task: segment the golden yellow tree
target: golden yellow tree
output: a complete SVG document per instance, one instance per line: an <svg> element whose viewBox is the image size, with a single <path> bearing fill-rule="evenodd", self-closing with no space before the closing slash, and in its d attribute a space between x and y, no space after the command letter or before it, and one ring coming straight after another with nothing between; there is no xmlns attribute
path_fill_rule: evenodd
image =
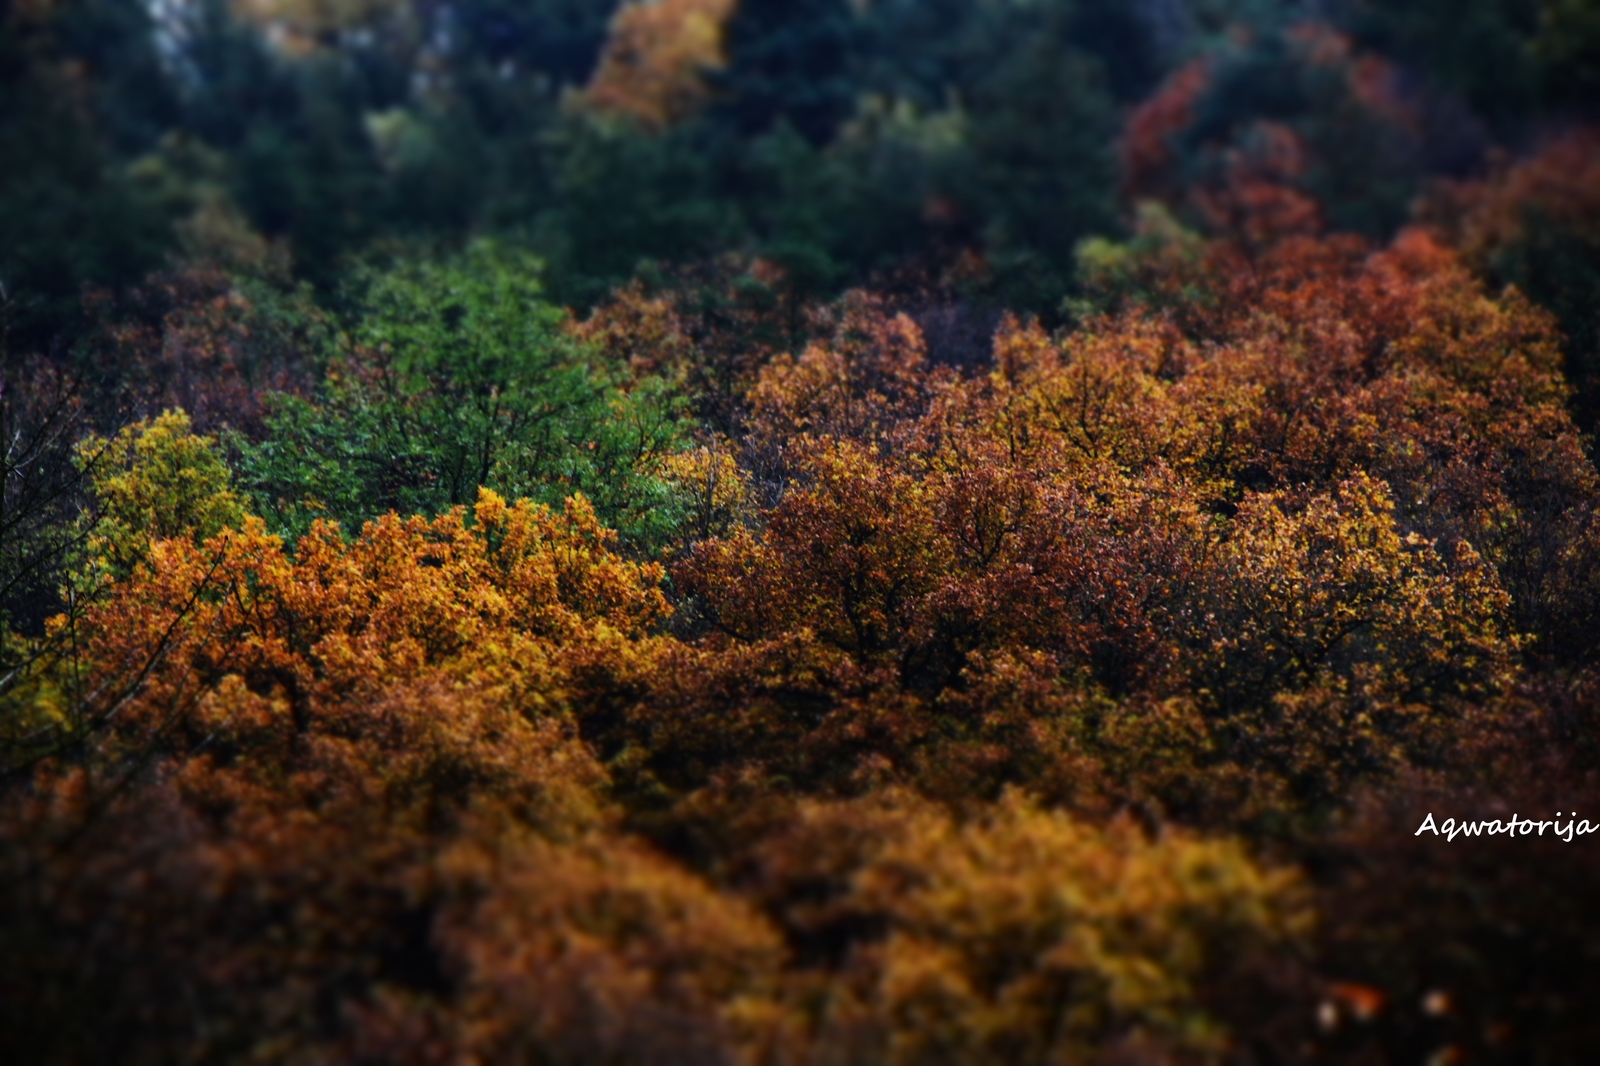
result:
<svg viewBox="0 0 1600 1066"><path fill-rule="evenodd" d="M704 75L724 65L723 33L738 0L635 0L618 10L597 69L585 95L588 105L598 111L628 116L649 128L662 129L689 117L709 100L711 92Z"/></svg>

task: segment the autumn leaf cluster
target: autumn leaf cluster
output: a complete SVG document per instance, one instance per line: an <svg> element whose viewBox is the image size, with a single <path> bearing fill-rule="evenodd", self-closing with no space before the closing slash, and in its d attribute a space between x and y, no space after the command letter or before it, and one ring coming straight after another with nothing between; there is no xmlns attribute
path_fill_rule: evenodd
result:
<svg viewBox="0 0 1600 1066"><path fill-rule="evenodd" d="M1423 778L1444 789L1492 787L1590 702L1600 596L1600 486L1571 421L1553 319L1512 291L1492 296L1442 240L1419 229L1378 250L1353 239L1292 237L1265 248L1213 240L1173 259L1158 242L1128 246L1094 313L1060 332L1008 315L980 372L933 362L922 329L888 297L859 292L808 312L801 345L741 320L633 289L566 334L643 373L726 385L698 444L635 460L675 501L675 535L625 544L580 493L557 507L480 490L470 507L269 529L213 439L174 412L79 446L99 511L75 563L78 598L10 691L11 786L2 809L11 914L7 979L38 990L14 1030L55 1056L90 1053L98 1037L62 1024L92 988L107 1032L131 1033L149 1058L697 1060L1045 1061L1104 1052L1224 1057L1252 1020L1236 991L1279 970L1277 999L1298 1004L1318 989L1317 951L1346 952L1369 982L1403 982L1359 936L1318 940L1328 891L1295 868L1360 797L1399 795ZM773 344L757 363L727 364L728 332Z"/></svg>

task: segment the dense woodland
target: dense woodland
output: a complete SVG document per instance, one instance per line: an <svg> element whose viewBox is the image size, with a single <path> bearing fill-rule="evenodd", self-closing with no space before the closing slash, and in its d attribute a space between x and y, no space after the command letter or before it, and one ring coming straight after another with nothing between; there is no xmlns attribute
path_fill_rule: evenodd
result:
<svg viewBox="0 0 1600 1066"><path fill-rule="evenodd" d="M1416 836L1422 820L1600 815L1600 4L1592 0L131 0L11 0L0 9L0 1040L10 1062L997 1064L1586 1062L1600 1043L1600 838Z"/></svg>

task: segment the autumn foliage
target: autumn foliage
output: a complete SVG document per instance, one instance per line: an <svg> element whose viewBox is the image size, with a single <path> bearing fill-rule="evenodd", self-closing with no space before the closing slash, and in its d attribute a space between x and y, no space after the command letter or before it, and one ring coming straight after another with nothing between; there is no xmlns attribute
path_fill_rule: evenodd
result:
<svg viewBox="0 0 1600 1066"><path fill-rule="evenodd" d="M812 182L819 207L719 251L648 263L591 306L558 306L522 243L485 238L426 253L396 237L327 292L296 284L264 241L250 269L192 258L123 291L86 290L84 330L55 364L14 358L0 319L0 609L0 1043L17 1061L894 1064L1579 1061L1596 1037L1582 994L1598 943L1585 905L1600 881L1593 840L1445 840L1416 833L1423 819L1561 811L1600 820L1600 477L1594 465L1591 294L1600 215L1594 134L1578 131L1429 192L1401 227L1441 103L1356 34L1308 23L1234 34L1128 96L1120 153L1129 229L1037 257L1007 228L1060 189L1037 183L1008 202L955 165L959 140L1023 149L970 116L1053 106L1058 97L1000 77L942 111L874 98L836 143L892 175L915 152L941 235L861 286L811 238L848 175L825 137L786 123L833 113L832 89L807 101L779 74L790 61L827 66L837 25L723 0L656 0L619 6L586 88L567 91L536 151L597 153L562 179L610 208L604 152L679 149L743 106L772 138L716 181ZM279 62L321 64L348 47L415 48L447 70L451 21L425 4L237 4L242 18L279 28ZM1058 4L967 11L975 41L1122 32ZM518 74L509 58L482 77L423 79L436 107ZM816 11L930 33L901 5L822 5ZM1350 179L1331 164L1363 144L1382 180ZM397 145L423 128L377 115ZM1007 304L1020 278L1051 299Z"/></svg>
<svg viewBox="0 0 1600 1066"><path fill-rule="evenodd" d="M137 1033L149 1056L395 1058L699 1059L1043 1062L1116 1048L1159 1057L1224 1055L1251 1014L1222 991L1288 964L1285 1003L1316 994L1318 976L1296 954L1314 941L1313 885L1255 845L1312 830L1358 795L1424 774L1478 788L1554 718L1538 706L1536 669L1571 671L1592 660L1600 591L1596 478L1570 422L1552 321L1513 292L1493 298L1436 238L1417 230L1379 251L1345 239L1290 238L1266 249L1208 243L1203 288L1107 290L1106 312L1063 334L1011 317L996 332L992 368L971 376L931 363L915 322L865 292L809 316L810 340L744 378L731 435L672 456L660 472L686 523L661 563L628 557L582 495L555 509L490 493L434 517L377 516L358 532L318 520L291 545L248 513L214 442L174 412L82 447L102 512L79 567L84 608L58 620L31 675L30 736L4 809L13 928L7 979L40 990L15 1031L56 1056L90 1049L77 989L98 989L102 1026ZM633 293L573 333L647 373L714 374L715 341L667 298ZM1156 256L1138 277L1185 268Z"/></svg>
<svg viewBox="0 0 1600 1066"><path fill-rule="evenodd" d="M723 30L737 0L645 0L626 4L615 13L605 49L585 96L587 105L599 111L627 116L650 128L662 128L690 116L711 97L705 76L724 65Z"/></svg>

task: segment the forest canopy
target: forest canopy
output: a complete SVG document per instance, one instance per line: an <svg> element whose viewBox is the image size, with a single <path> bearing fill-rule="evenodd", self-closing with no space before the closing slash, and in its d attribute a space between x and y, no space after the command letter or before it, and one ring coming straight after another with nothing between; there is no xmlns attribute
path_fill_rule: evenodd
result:
<svg viewBox="0 0 1600 1066"><path fill-rule="evenodd" d="M1591 0L623 0L44 0L0 12L0 946L0 1045L22 1062L1054 1063L1575 1062L1600 1038L1583 996L1599 943L1600 844L1586 830L1451 837L1417 827L1445 820L1600 826L1600 211L1600 6Z"/></svg>

